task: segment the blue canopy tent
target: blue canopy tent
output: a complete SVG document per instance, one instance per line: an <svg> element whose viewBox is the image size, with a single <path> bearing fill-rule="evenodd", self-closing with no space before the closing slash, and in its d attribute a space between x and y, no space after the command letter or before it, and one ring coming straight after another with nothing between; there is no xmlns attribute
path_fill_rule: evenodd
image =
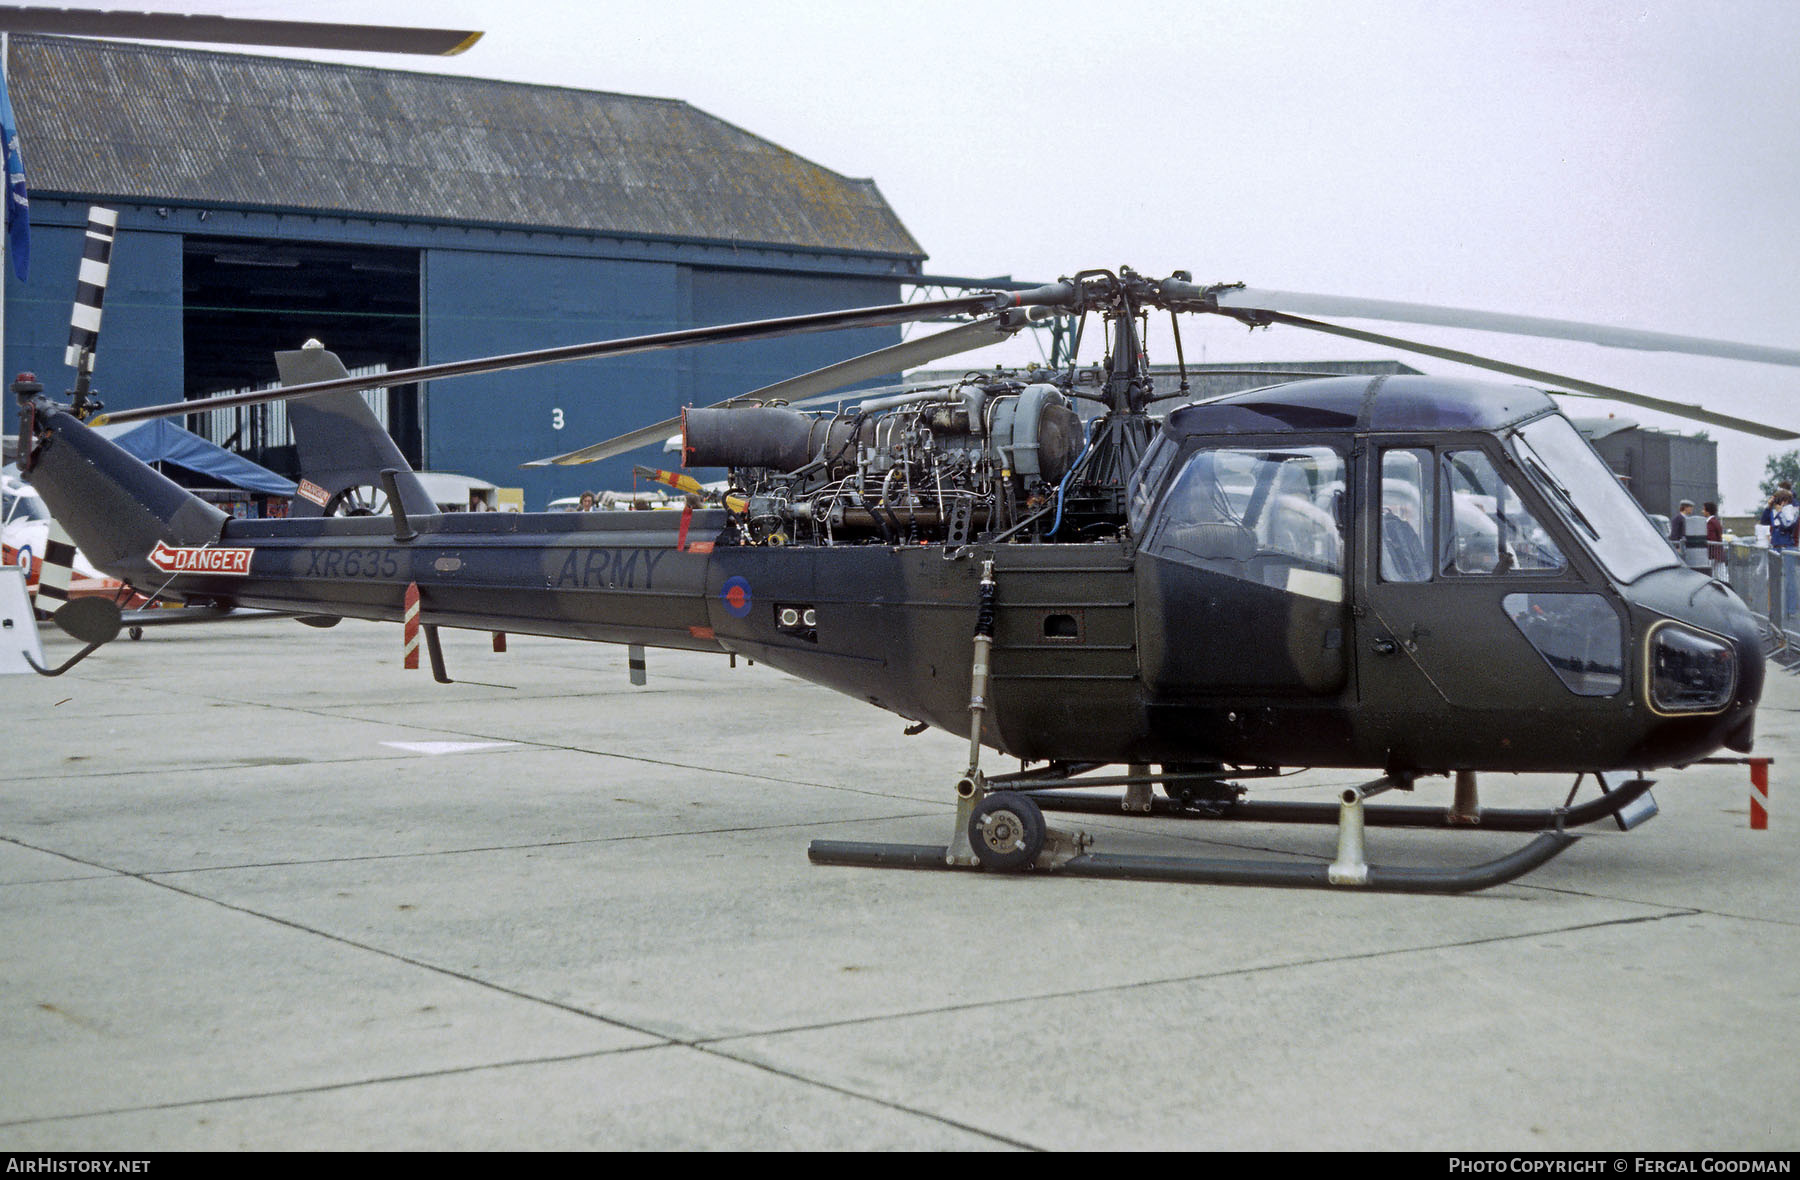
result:
<svg viewBox="0 0 1800 1180"><path fill-rule="evenodd" d="M228 486L264 494L292 497L296 492L297 484L245 458L225 450L165 418L134 424L100 427L98 432L145 463L171 463L203 476L214 478Z"/></svg>

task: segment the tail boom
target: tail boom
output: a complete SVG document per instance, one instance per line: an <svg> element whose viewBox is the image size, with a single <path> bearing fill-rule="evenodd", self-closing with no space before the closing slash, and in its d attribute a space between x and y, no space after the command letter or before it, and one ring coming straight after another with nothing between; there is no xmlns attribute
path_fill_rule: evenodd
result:
<svg viewBox="0 0 1800 1180"><path fill-rule="evenodd" d="M410 516L410 534L401 540L390 517L235 520L196 497L58 409L34 417L28 478L94 565L141 588L222 607L254 607L294 614L399 621L408 584L418 585L427 621L438 625L722 652L709 623L707 581L711 544L728 520L723 510L697 510L683 531L679 512L521 514L461 513Z"/></svg>

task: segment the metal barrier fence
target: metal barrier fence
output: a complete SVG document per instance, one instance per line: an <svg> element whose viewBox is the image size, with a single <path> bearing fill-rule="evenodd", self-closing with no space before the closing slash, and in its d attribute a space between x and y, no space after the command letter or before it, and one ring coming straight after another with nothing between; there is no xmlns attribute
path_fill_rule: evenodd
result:
<svg viewBox="0 0 1800 1180"><path fill-rule="evenodd" d="M1771 658L1792 672L1800 672L1800 550L1766 548L1746 542L1738 541L1725 543L1727 576L1730 586L1743 600L1764 627L1765 647Z"/></svg>

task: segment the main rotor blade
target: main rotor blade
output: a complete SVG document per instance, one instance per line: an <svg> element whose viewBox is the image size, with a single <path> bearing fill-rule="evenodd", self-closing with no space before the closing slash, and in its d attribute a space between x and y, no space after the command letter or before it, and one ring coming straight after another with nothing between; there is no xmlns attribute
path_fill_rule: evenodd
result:
<svg viewBox="0 0 1800 1180"><path fill-rule="evenodd" d="M521 463L520 468L582 465L618 456L642 447L665 441L681 431L682 419L675 416L574 451ZM820 394L790 402L788 407L796 409L833 402L845 402L889 394L947 388L952 382L908 383ZM705 409L725 409L750 404L751 398L739 396L712 404Z"/></svg>
<svg viewBox="0 0 1800 1180"><path fill-rule="evenodd" d="M1272 321L1487 369L1532 381L1659 411L1680 417L1779 441L1800 439L1799 432L1718 413L1694 404L1669 401L1545 371L1528 368L1468 353L1271 311Z"/></svg>
<svg viewBox="0 0 1800 1180"><path fill-rule="evenodd" d="M941 314L965 314L996 310L1012 302L1008 297L990 294L860 308L688 329L396 370L370 376L337 379L295 386L143 407L97 416L89 425L117 424L330 393L385 388L417 382L700 345L776 338L788 335L887 325L925 319Z"/></svg>
<svg viewBox="0 0 1800 1180"><path fill-rule="evenodd" d="M1213 297L1220 309L1344 317L1472 329L1509 334L1574 340L1616 348L1688 354L1800 367L1800 350L1629 329L1572 321L1418 304L1316 294L1242 288L1217 289Z"/></svg>
<svg viewBox="0 0 1800 1180"><path fill-rule="evenodd" d="M790 401L836 390L885 373L902 371L1009 339L1026 325L1026 320L1045 318L1052 314L1047 308L1030 308L1028 317L1009 312L858 356L745 393L732 400L783 400Z"/></svg>
<svg viewBox="0 0 1800 1180"><path fill-rule="evenodd" d="M553 456L536 459L520 464L520 468L536 468L554 465L561 466L582 465L621 455L648 445L665 441L680 430L682 419L677 417L663 420L583 448ZM731 407L734 403L730 400L707 407L714 409Z"/></svg>
<svg viewBox="0 0 1800 1180"><path fill-rule="evenodd" d="M17 32L184 42L195 42L448 56L464 52L483 36L479 31L339 24L143 12L81 10L0 5L0 29Z"/></svg>
<svg viewBox="0 0 1800 1180"><path fill-rule="evenodd" d="M1023 318L1010 311L915 340L877 350L718 402L706 408L720 409L750 401L794 400L831 391L867 378L912 367L1007 339L1025 325ZM566 453L521 464L524 468L579 465L611 458L663 440L680 429L682 419L678 416ZM854 391L845 397L864 395L868 391Z"/></svg>

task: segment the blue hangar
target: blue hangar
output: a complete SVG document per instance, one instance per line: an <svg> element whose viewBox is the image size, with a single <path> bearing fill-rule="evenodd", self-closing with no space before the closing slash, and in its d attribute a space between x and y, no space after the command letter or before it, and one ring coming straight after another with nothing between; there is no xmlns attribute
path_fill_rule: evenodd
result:
<svg viewBox="0 0 1800 1180"><path fill-rule="evenodd" d="M54 394L74 380L62 360L88 204L107 204L121 213L94 382L111 410L272 383L275 352L317 337L351 365L411 366L723 322L896 301L926 256L871 181L847 178L681 101L105 41L19 35L10 39L8 75L30 183L32 234L28 281L5 272L4 339L8 370L33 370ZM581 468L520 471L523 460L561 452L900 339L895 327L660 353L444 381L392 391L378 411L415 465L524 487L528 509L582 489L630 486L629 457ZM203 431L293 476L278 411ZM17 407L5 397L5 432L17 432ZM664 464L655 449L635 457Z"/></svg>

